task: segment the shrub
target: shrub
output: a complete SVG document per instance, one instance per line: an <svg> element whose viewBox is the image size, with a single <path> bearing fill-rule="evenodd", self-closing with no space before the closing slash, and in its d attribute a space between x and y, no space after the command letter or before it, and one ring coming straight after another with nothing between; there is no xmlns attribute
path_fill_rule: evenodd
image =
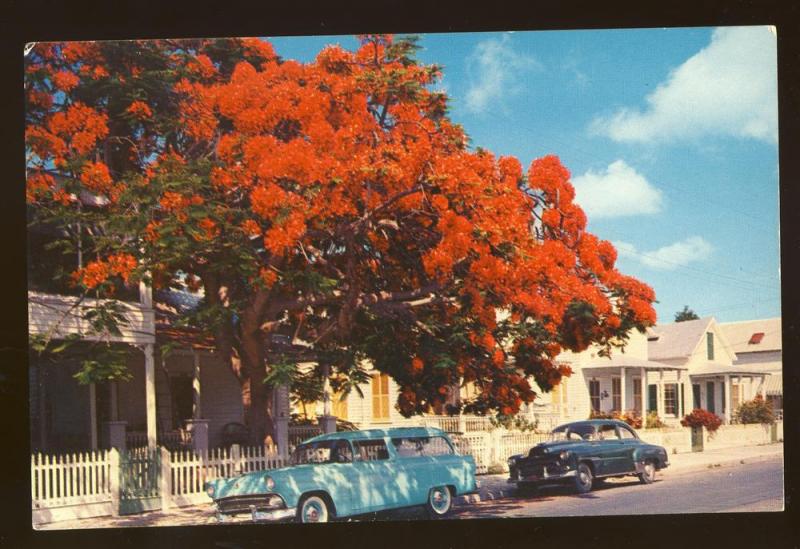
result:
<svg viewBox="0 0 800 549"><path fill-rule="evenodd" d="M710 432L715 432L723 421L715 414L706 410L697 408L693 410L681 420L681 425L692 427L705 427Z"/></svg>
<svg viewBox="0 0 800 549"><path fill-rule="evenodd" d="M621 413L617 411L611 412L593 411L590 414L589 419L617 419L625 422L632 427L639 430L642 426L642 418L634 412L623 412Z"/></svg>
<svg viewBox="0 0 800 549"><path fill-rule="evenodd" d="M739 423L746 424L754 424L758 423L765 424L770 424L775 422L775 417L772 408L771 403L765 401L761 395L758 395L752 400L744 402L735 410L735 416Z"/></svg>
<svg viewBox="0 0 800 549"><path fill-rule="evenodd" d="M650 429L653 428L661 428L667 426L659 417L656 411L652 411L647 414L645 421L646 428Z"/></svg>

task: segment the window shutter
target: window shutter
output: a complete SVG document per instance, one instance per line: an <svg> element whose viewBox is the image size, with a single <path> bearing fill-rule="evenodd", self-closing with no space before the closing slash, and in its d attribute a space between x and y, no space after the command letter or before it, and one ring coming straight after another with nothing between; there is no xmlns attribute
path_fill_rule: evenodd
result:
<svg viewBox="0 0 800 549"><path fill-rule="evenodd" d="M657 385L651 383L648 387L648 412L657 410Z"/></svg>

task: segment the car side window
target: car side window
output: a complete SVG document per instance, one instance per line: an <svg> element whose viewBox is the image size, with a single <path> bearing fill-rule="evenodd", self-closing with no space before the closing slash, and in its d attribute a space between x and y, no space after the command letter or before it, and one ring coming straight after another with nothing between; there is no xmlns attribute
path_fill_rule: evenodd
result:
<svg viewBox="0 0 800 549"><path fill-rule="evenodd" d="M627 440L632 439L636 439L636 436L633 431L628 428L623 426L619 426L618 428L619 430L619 434L621 439Z"/></svg>
<svg viewBox="0 0 800 549"><path fill-rule="evenodd" d="M332 461L339 463L351 463L353 460L353 453L349 443L345 440L339 440L334 447L333 452Z"/></svg>
<svg viewBox="0 0 800 549"><path fill-rule="evenodd" d="M418 457L423 455L422 450L422 441L418 438L393 438L392 442L399 457Z"/></svg>
<svg viewBox="0 0 800 549"><path fill-rule="evenodd" d="M616 426L612 424L604 424L599 427L598 432L598 440L618 440L619 438L616 430Z"/></svg>
<svg viewBox="0 0 800 549"><path fill-rule="evenodd" d="M364 440L354 441L355 452L359 459L364 461L383 460L389 459L389 454L384 440L377 440Z"/></svg>
<svg viewBox="0 0 800 549"><path fill-rule="evenodd" d="M423 455L428 456L452 455L454 453L452 447L444 437L438 436L423 439Z"/></svg>

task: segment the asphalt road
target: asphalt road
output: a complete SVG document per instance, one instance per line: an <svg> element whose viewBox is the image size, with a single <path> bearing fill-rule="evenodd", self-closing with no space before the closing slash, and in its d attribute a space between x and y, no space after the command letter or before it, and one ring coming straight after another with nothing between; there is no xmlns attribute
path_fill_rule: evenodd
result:
<svg viewBox="0 0 800 549"><path fill-rule="evenodd" d="M677 473L661 472L652 485L642 485L635 478L614 479L586 494L579 495L562 486L542 487L536 493L517 495L497 500L458 505L449 517L455 519L513 517L614 515L764 511L781 511L783 507L783 461L781 455L766 460L735 466Z"/></svg>

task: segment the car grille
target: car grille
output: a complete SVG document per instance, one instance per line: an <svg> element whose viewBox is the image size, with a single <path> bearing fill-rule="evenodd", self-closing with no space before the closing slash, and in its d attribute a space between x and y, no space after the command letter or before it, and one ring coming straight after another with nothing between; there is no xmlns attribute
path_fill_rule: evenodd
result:
<svg viewBox="0 0 800 549"><path fill-rule="evenodd" d="M268 495L260 494L258 495L234 496L217 500L216 502L218 510L223 513L228 513L249 512L252 505L259 511L266 511L286 508L283 501L278 495Z"/></svg>
<svg viewBox="0 0 800 549"><path fill-rule="evenodd" d="M560 475L566 472L566 467L560 463L552 460L540 459L529 459L524 462L516 464L521 478L533 476L538 477L543 477L546 467L547 476Z"/></svg>

